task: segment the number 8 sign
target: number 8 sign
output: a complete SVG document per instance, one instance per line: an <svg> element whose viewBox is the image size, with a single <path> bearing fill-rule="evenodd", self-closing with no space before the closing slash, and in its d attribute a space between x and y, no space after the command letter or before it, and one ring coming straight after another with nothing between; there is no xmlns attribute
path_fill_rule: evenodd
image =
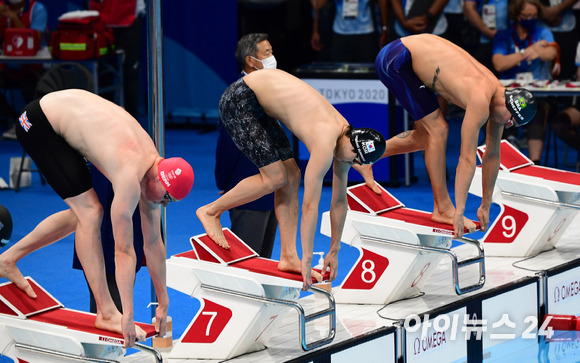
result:
<svg viewBox="0 0 580 363"><path fill-rule="evenodd" d="M362 248L362 255L357 264L346 279L341 288L344 289L352 289L369 290L373 288L388 266L389 262L387 258L375 253Z"/></svg>

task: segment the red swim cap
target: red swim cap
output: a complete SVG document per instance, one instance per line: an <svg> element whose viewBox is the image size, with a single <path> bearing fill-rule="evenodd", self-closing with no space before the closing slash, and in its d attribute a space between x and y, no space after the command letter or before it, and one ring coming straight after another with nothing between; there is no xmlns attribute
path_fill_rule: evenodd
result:
<svg viewBox="0 0 580 363"><path fill-rule="evenodd" d="M180 200L186 197L189 193L193 185L194 175L192 168L185 160L179 157L172 157L174 158L163 159L158 165L158 175L164 187L174 199Z"/></svg>

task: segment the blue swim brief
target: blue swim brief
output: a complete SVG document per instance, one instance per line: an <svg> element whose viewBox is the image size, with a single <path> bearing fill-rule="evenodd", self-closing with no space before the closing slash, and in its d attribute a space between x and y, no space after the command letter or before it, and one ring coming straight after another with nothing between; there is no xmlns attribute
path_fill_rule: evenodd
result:
<svg viewBox="0 0 580 363"><path fill-rule="evenodd" d="M411 54L399 38L383 47L376 58L375 65L376 71L381 81L396 98L415 121L421 119L439 108L439 105L435 94L425 86L413 71Z"/></svg>

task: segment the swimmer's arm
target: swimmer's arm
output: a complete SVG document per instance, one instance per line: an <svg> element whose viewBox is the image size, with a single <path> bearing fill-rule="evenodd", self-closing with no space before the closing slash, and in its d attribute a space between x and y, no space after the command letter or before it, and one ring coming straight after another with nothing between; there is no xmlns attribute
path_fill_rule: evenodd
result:
<svg viewBox="0 0 580 363"><path fill-rule="evenodd" d="M480 217L480 222L483 222L481 227L483 230L487 229L490 208L492 203L492 198L495 185L496 182L501 159L500 154L501 136L503 132L504 126L493 122L488 122L486 130L486 148L482 160L482 198L480 210L479 212L483 213L485 220L482 221Z"/></svg>
<svg viewBox="0 0 580 363"><path fill-rule="evenodd" d="M127 346L132 346L135 339L135 335L133 301L133 289L135 277L135 272L136 258L133 243L133 230L132 215L138 204L140 195L140 186L136 178L132 178L128 175L122 175L112 181L115 195L111 205L111 219L115 243L115 273L123 310L123 316L122 320L123 334Z"/></svg>
<svg viewBox="0 0 580 363"><path fill-rule="evenodd" d="M304 175L304 189L300 233L302 248L302 264L305 269L309 270L311 267L313 251L313 243L317 225L318 217L318 209L321 195L323 180L332 163L332 148L327 148L319 145L316 149L312 149L310 157ZM306 284L311 281L305 281Z"/></svg>
<svg viewBox="0 0 580 363"><path fill-rule="evenodd" d="M147 267L156 293L158 305L156 309L156 328L160 336L164 336L166 332L166 324L169 301L166 282L166 251L165 246L161 237L161 206L158 204L153 204L142 199L139 204L140 212L144 247L144 252L147 263Z"/></svg>
<svg viewBox="0 0 580 363"><path fill-rule="evenodd" d="M348 179L348 172L350 168L349 164L335 160L333 167L333 171L332 194L330 210L331 232L331 245L327 257L330 261L335 263L335 267L331 265L331 271L330 280L336 279L338 260L338 255L341 245L341 238L345 222L348 206L346 191Z"/></svg>
<svg viewBox="0 0 580 363"><path fill-rule="evenodd" d="M489 114L486 107L482 105L474 105L467 107L461 130L461 143L459 160L456 171L455 194L456 210L454 220L454 227L455 233L458 238L463 235L463 217L465 213L465 208L468 195L468 191L475 171L476 163L476 156L479 132L481 127L486 120ZM483 119L481 115L485 115Z"/></svg>

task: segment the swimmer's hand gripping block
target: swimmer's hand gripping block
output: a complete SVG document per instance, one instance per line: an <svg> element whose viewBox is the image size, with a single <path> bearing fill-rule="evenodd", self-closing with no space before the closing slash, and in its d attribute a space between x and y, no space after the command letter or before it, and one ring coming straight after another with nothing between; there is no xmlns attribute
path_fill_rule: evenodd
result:
<svg viewBox="0 0 580 363"><path fill-rule="evenodd" d="M431 221L431 213L407 208L383 188L380 196L376 194L363 183L348 188L347 193L349 207L342 236L342 242L358 249L360 253L359 257L340 286L332 290L338 303L384 304L416 295L420 292L444 255L451 257L453 285L456 294L462 294L479 289L484 286L485 278L484 251L479 242L464 237L460 241L477 247L477 255L460 262L451 248L454 233L452 226ZM474 264L478 265L477 272L462 273L462 281L473 279L474 283L460 288L459 269ZM330 236L330 212L324 212L321 225L321 233Z"/></svg>
<svg viewBox="0 0 580 363"><path fill-rule="evenodd" d="M528 257L553 248L570 225L580 209L580 174L536 165L506 140L502 140L500 147L501 160L499 172L493 194L493 202L499 205L500 213L482 239L488 256ZM480 167L477 167L469 192L482 197L482 172ZM478 159L483 160L485 146L480 146L477 151Z"/></svg>
<svg viewBox="0 0 580 363"><path fill-rule="evenodd" d="M329 343L334 339L336 321L334 300L331 294L313 286L313 292L326 296L328 303L328 307L308 315L298 300L303 283L301 274L278 271L278 261L260 257L228 228L224 228L224 234L230 247L227 251L216 244L205 234L195 236L190 239L192 250L172 256L167 262L167 286L200 300L200 308L181 337L175 344L169 356L171 358L228 359L247 353L266 348L269 340L274 335L285 314L292 308L298 312L299 324L298 330L300 344L303 350L310 350ZM328 319L327 334L317 339L307 334L307 324L322 318Z"/></svg>
<svg viewBox="0 0 580 363"><path fill-rule="evenodd" d="M9 282L0 285L0 353L11 358L16 361L31 362L104 361L118 361L123 358L124 352L122 348L124 340L122 335L99 329L94 327L96 315L66 308L31 278L27 276L27 280L37 295L37 299L31 299L13 283ZM150 352L159 363L162 359L160 354L153 348L137 343L134 348ZM154 326L149 324L135 323L144 329L148 338L156 334Z"/></svg>

